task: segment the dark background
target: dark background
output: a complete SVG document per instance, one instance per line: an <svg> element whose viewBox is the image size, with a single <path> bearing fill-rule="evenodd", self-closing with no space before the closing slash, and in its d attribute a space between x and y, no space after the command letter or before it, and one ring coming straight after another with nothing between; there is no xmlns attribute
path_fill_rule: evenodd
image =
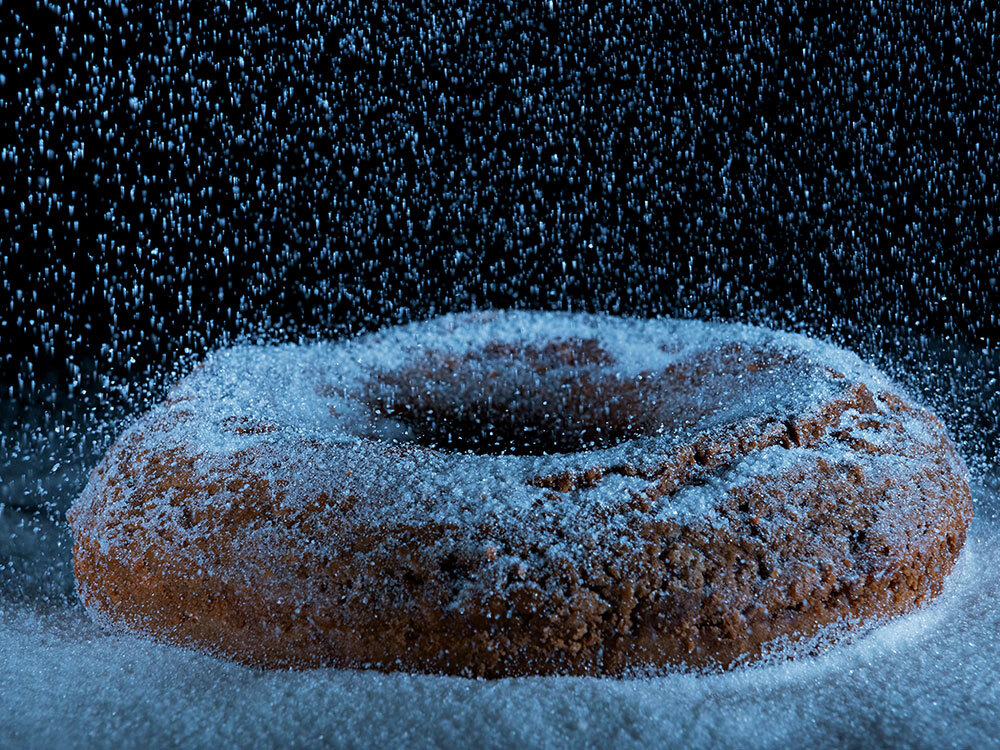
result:
<svg viewBox="0 0 1000 750"><path fill-rule="evenodd" d="M208 350L241 337L337 336L452 310L511 306L739 320L804 331L848 346L893 372L940 410L977 467L994 461L999 441L997 187L1000 96L995 44L997 13L984 3L862 3L805 10L802 3L731 5L715 13L672 4L577 3L274 3L270 8L181 0L153 9L94 3L4 4L0 9L0 122L3 126L0 190L0 395L6 428L0 437L7 502L38 502L39 462L89 464L125 418L159 396L165 383Z"/></svg>

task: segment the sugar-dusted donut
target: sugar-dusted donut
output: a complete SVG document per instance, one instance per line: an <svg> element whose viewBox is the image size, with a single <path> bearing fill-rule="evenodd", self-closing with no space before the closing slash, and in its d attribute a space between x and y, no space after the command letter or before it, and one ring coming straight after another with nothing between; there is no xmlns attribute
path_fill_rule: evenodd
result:
<svg viewBox="0 0 1000 750"><path fill-rule="evenodd" d="M885 377L850 353L805 337L748 326L559 313L487 312L446 316L333 343L239 347L217 352L173 389L168 398L124 431L96 469L70 513L79 594L97 620L253 664L281 667L339 666L496 676L555 673L613 675L666 666L726 666L756 656L773 638L806 636L827 623L876 621L905 612L938 593L962 547L972 512L966 469L940 421Z"/></svg>

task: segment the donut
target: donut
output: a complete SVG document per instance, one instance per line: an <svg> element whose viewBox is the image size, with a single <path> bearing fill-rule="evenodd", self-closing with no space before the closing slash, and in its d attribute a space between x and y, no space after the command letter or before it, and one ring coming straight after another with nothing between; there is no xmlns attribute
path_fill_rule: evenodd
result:
<svg viewBox="0 0 1000 750"><path fill-rule="evenodd" d="M813 636L826 626L868 626L910 611L938 594L961 549L973 514L966 468L941 421L878 370L846 351L804 336L744 325L555 312L499 311L449 315L334 342L241 346L217 351L171 389L166 399L125 429L92 473L69 515L78 593L87 610L101 624L267 668L370 668L484 677L557 674L617 676L672 669L723 669L758 658L775 645Z"/></svg>

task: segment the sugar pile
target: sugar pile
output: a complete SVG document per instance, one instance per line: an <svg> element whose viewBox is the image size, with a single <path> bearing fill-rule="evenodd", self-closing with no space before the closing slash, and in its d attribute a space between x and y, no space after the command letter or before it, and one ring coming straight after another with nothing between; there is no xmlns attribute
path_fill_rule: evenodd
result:
<svg viewBox="0 0 1000 750"><path fill-rule="evenodd" d="M0 617L0 746L36 747L241 746L373 745L506 747L683 745L700 747L797 745L802 746L981 746L997 742L1000 703L1000 482L975 484L976 516L965 551L942 596L930 606L878 629L854 643L837 646L823 654L710 675L678 674L652 679L525 678L493 681L338 670L268 673L134 637L103 634L76 604L7 603ZM2 528L5 541L14 528Z"/></svg>

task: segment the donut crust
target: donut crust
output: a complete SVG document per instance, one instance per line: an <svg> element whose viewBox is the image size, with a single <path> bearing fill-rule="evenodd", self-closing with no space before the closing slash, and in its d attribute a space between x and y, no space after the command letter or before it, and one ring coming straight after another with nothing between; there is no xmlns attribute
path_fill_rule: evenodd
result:
<svg viewBox="0 0 1000 750"><path fill-rule="evenodd" d="M651 434L674 417L643 415L643 398L705 393L724 399L732 385L772 372L821 378L825 396L794 411L754 412L700 426L701 415L682 410L686 433L642 461L608 461L614 448L579 451L569 468L524 475L527 502L517 507L518 524L506 525L504 513L469 511L471 520L435 510L435 495L416 493L425 510L399 515L372 479L363 495L349 484L370 460L380 466L422 465L457 451L362 435L348 443L295 434L262 415L234 414L211 423L235 448L202 451L190 427L204 421L197 411L197 378L123 433L92 473L87 488L70 513L75 571L81 600L98 621L254 665L279 668L344 667L428 672L489 678L556 674L620 676L665 668L723 668L757 658L777 639L802 639L831 624L880 621L905 613L938 595L963 545L973 510L965 467L940 420L897 390L843 371L814 355L751 340L718 344L643 376L599 381L586 373L607 365L600 340L579 338L546 343L478 345L457 357L423 349L406 364L368 377L357 397L369 408L427 431L429 414L470 431L485 420L514 420L502 429L541 424L536 403L557 404L584 437L602 419L584 413L587 405L607 404L602 417L624 434ZM573 404L539 397L515 408L474 394L463 408L441 417L453 373L481 372L483 361L527 363L528 372L579 371ZM708 497L706 516L670 515L670 504ZM449 497L449 474L442 469L435 485L441 498ZM488 392L490 386L470 382L459 389ZM456 474L455 485L464 491L471 478ZM283 450L268 464L268 449ZM478 325L473 315L457 324Z"/></svg>

